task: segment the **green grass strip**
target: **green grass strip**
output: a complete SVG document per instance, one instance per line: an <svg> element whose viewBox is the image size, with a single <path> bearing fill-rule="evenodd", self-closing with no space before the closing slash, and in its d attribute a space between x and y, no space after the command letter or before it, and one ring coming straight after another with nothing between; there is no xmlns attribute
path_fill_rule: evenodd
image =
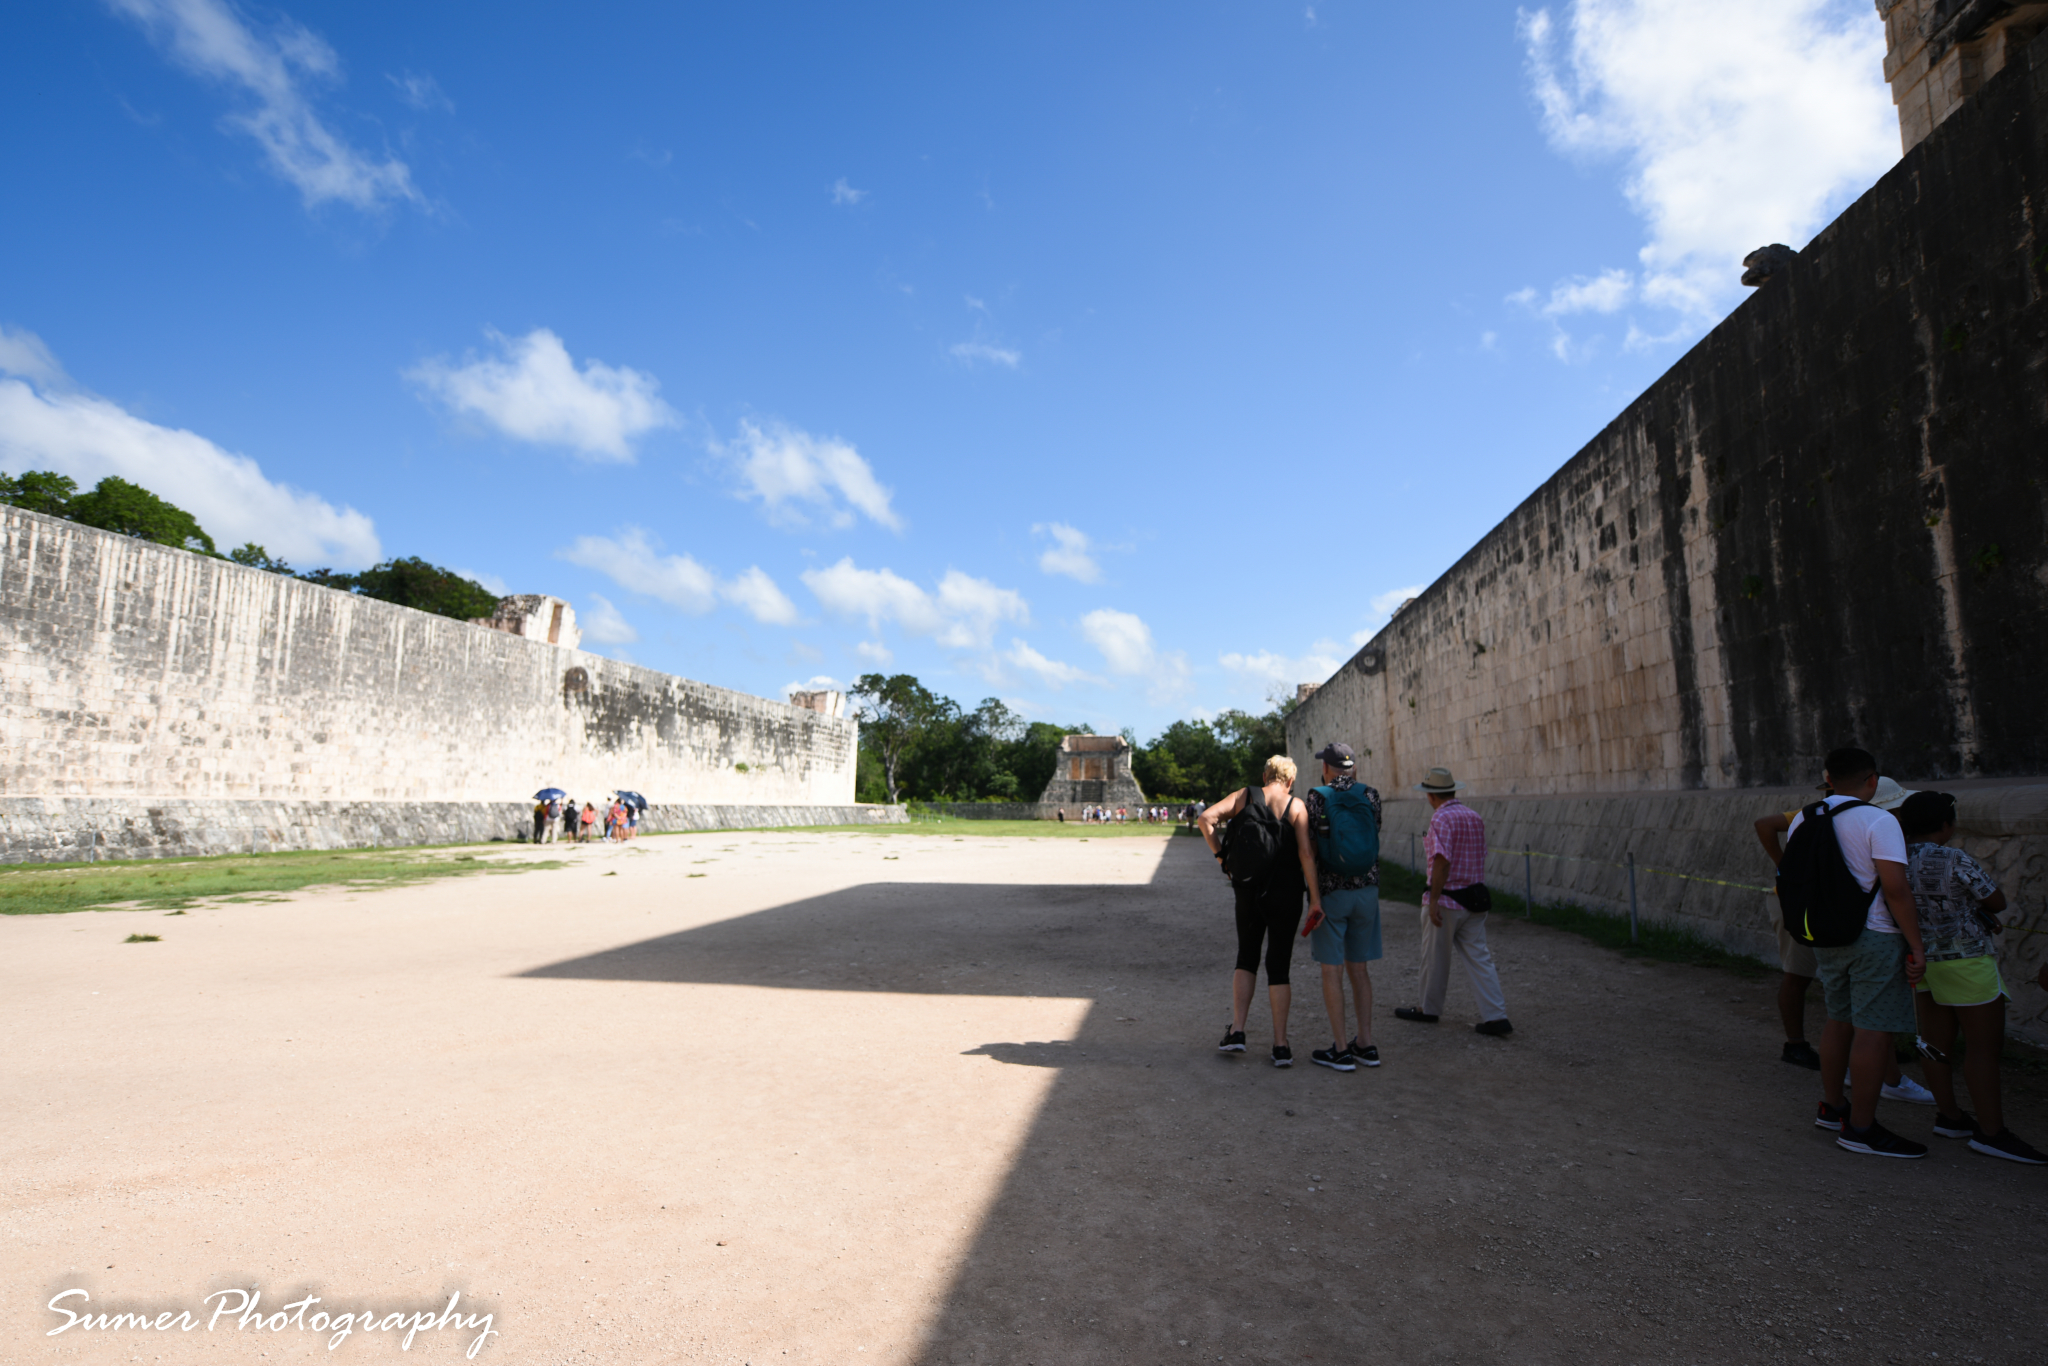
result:
<svg viewBox="0 0 2048 1366"><path fill-rule="evenodd" d="M1594 911L1572 903L1537 903L1531 908L1522 897L1492 888L1494 915L1525 916L1532 923L1569 932L1631 957L1723 969L1749 979L1775 974L1778 969L1753 957L1731 951L1691 929L1641 920L1636 941L1631 944L1628 917ZM1382 897L1420 904L1428 886L1422 875L1404 866L1382 861L1379 868Z"/></svg>
<svg viewBox="0 0 2048 1366"><path fill-rule="evenodd" d="M561 860L500 861L443 848L286 852L170 860L127 860L90 863L14 865L0 872L0 915L57 914L101 908L177 911L205 902L243 902L275 898L284 893L322 885L367 890L477 874L511 873L565 867Z"/></svg>

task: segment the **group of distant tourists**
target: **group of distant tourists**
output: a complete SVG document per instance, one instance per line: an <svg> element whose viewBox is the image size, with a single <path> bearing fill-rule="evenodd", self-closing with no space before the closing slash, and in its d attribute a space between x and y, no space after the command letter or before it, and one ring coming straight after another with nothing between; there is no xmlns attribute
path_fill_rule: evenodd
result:
<svg viewBox="0 0 2048 1366"><path fill-rule="evenodd" d="M1995 943L2008 902L1979 862L1956 846L1957 804L1952 793L1904 790L1863 748L1844 747L1825 757L1821 799L1799 809L1759 818L1754 829L1777 870L1777 930L1783 975L1777 1000L1786 1034L1783 1061L1821 1071L1822 1091L1815 1122L1851 1152L1903 1159L1924 1158L1929 1146L1895 1134L1875 1118L1880 1098L1935 1107L1934 1135L1962 1141L1978 1153L2030 1165L2048 1165L2048 1158L2004 1127L2000 1076L2007 999ZM1816 977L1821 984L1827 1020L1817 1052L1804 1036L1805 999ZM1911 1036L1927 1085L1901 1074L1895 1037ZM1952 1054L1961 1035L1963 1077L1976 1113L1968 1116L1957 1101Z"/></svg>
<svg viewBox="0 0 2048 1366"><path fill-rule="evenodd" d="M1754 823L1777 872L1784 1061L1821 1071L1822 1093L1815 1122L1850 1152L1896 1158L1924 1158L1929 1147L1886 1130L1875 1118L1880 1099L1933 1106L1935 1135L1966 1141L1975 1152L2019 1163L2048 1165L2048 1159L2004 1126L2000 1080L2006 998L1995 942L2007 900L1975 858L1955 846L1958 804L1948 792L1907 792L1864 749L1847 747L1826 756L1820 800ZM1341 1072L1382 1065L1374 1035L1371 963L1383 957L1378 892L1382 798L1359 778L1353 750L1335 742L1318 753L1322 782L1297 799L1295 762L1279 754L1266 761L1261 779L1199 812L1195 823L1233 889L1238 947L1222 1053L1245 1053L1247 1023L1263 953L1273 1029L1272 1065L1292 1067L1290 958L1296 935L1312 940L1332 1041L1310 1053L1312 1063ZM1439 1023L1453 955L1462 961L1478 1011L1477 1033L1497 1037L1513 1033L1485 930L1493 898L1485 883L1485 823L1457 797L1462 786L1447 768L1432 768L1417 788L1429 801L1418 1004L1393 1011L1403 1022ZM1804 1038L1804 1001L1818 978L1828 1019L1817 1051ZM1894 1036L1907 1036L1917 1048L1927 1085L1901 1074ZM1976 1115L1964 1113L1954 1087L1959 1037L1962 1074Z"/></svg>
<svg viewBox="0 0 2048 1366"><path fill-rule="evenodd" d="M1259 785L1245 787L1200 811L1195 823L1234 890L1238 949L1232 980L1232 1015L1218 1050L1231 1054L1247 1051L1245 1030L1263 950L1273 1028L1272 1065L1285 1069L1294 1063L1287 1027L1291 1001L1290 959L1296 934L1310 938L1331 1029L1331 1045L1311 1051L1312 1063L1343 1073L1382 1065L1374 1033L1370 964L1383 956L1378 889L1382 797L1376 789L1359 781L1355 756L1347 745L1333 742L1317 754L1323 781L1298 801L1293 794L1298 767L1284 755L1268 759ZM1452 955L1461 959L1481 1013L1476 1032L1499 1037L1513 1032L1484 929L1492 898L1484 882L1485 836L1483 820L1456 796L1462 786L1446 768L1432 768L1418 787L1433 808L1425 845L1430 876L1420 915L1422 942L1419 1005L1397 1007L1395 1017L1416 1024L1439 1023ZM1351 987L1351 1011L1345 1005L1345 983Z"/></svg>
<svg viewBox="0 0 2048 1366"><path fill-rule="evenodd" d="M1096 805L1083 805L1078 818L1084 823L1122 824L1132 821L1131 808L1120 806L1114 808ZM1148 805L1137 808L1136 821L1147 824L1170 823L1173 818L1169 808L1164 805ZM1065 822L1064 808L1057 813L1057 821Z"/></svg>
<svg viewBox="0 0 2048 1366"><path fill-rule="evenodd" d="M607 842L622 842L637 836L641 810L615 794L602 809L588 800L579 807L573 798L537 800L532 811L534 844L556 842L558 829L562 841L582 843L600 839Z"/></svg>

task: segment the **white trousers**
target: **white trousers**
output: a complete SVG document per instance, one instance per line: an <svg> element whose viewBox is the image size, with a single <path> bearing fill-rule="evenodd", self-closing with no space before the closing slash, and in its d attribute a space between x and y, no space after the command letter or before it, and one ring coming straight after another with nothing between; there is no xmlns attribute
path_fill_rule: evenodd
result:
<svg viewBox="0 0 2048 1366"><path fill-rule="evenodd" d="M1421 944L1421 1012L1440 1016L1446 994L1451 957L1455 953L1462 958L1481 1022L1507 1018L1507 1013L1495 964L1486 939L1486 914L1473 914L1447 898L1440 902L1442 926L1433 925L1426 905L1420 914Z"/></svg>

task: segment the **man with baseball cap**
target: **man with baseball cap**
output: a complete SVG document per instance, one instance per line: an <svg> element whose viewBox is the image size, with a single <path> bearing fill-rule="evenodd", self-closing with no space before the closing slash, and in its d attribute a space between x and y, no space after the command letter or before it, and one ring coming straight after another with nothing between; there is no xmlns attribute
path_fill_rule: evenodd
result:
<svg viewBox="0 0 2048 1366"><path fill-rule="evenodd" d="M1437 1023L1447 987L1450 956L1454 950L1462 957L1481 1016L1476 1032L1495 1036L1512 1033L1497 973L1485 935L1485 917L1491 906L1490 890L1484 884L1485 838L1483 820L1455 796L1462 787L1447 767L1434 767L1417 786L1434 808L1425 842L1429 880L1421 918L1421 1003L1419 1008L1398 1007L1396 1017L1413 1022Z"/></svg>
<svg viewBox="0 0 2048 1366"><path fill-rule="evenodd" d="M1304 798L1324 915L1310 929L1312 954L1321 969L1323 994L1333 1030L1331 1047L1313 1051L1312 1062L1341 1072L1381 1065L1371 1022L1373 991L1368 964L1382 956L1377 863L1382 815L1380 795L1374 788L1358 782L1355 757L1349 746L1332 742L1314 757L1321 761L1323 785L1312 789ZM1344 978L1349 975L1358 1028L1346 1044Z"/></svg>

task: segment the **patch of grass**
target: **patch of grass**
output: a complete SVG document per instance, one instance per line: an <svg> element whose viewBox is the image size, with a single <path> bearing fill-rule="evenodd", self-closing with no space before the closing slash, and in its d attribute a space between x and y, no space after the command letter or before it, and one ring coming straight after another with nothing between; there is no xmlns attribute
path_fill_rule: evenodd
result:
<svg viewBox="0 0 2048 1366"><path fill-rule="evenodd" d="M1630 943L1628 917L1598 912L1570 903L1528 905L1522 897L1494 888L1493 897L1494 915L1526 916L1533 923L1572 933L1631 957L1723 969L1752 980L1775 973L1778 969L1750 956L1735 953L1686 928L1640 921L1637 942ZM1382 897L1420 904L1427 889L1426 879L1414 870L1383 860L1380 865L1380 885Z"/></svg>
<svg viewBox="0 0 2048 1366"><path fill-rule="evenodd" d="M127 943L138 943L161 942L161 936L152 934L131 934L122 942Z"/></svg>
<svg viewBox="0 0 2048 1366"><path fill-rule="evenodd" d="M854 833L902 836L1019 836L1037 838L1099 838L1141 836L1164 838L1177 830L1171 825L1132 823L1123 825L1029 820L980 820L951 817L920 817L907 823L898 824L774 827L779 831L811 833Z"/></svg>
<svg viewBox="0 0 2048 1366"><path fill-rule="evenodd" d="M315 851L221 856L184 860L15 865L0 872L0 914L15 915L64 913L107 907L177 912L206 901L250 902L279 899L278 894L316 886L343 886L363 890L403 885L445 877L563 868L563 861L501 862L421 849L380 849L359 851Z"/></svg>

